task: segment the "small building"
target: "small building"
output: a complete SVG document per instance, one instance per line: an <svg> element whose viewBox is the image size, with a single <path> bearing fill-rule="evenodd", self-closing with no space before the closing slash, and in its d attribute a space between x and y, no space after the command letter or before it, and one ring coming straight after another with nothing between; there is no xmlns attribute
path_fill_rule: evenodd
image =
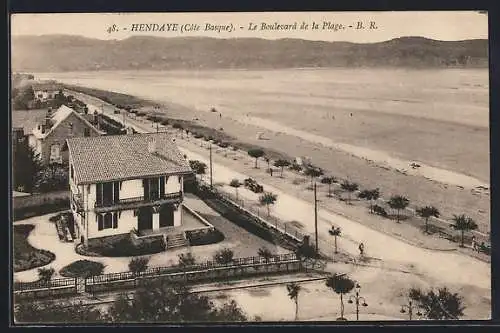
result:
<svg viewBox="0 0 500 333"><path fill-rule="evenodd" d="M67 140L69 154L71 209L74 219L77 242L86 246L93 246L112 237L129 234L135 230L139 233L152 232L167 228L181 227L182 221L182 206L184 195L183 177L192 174L188 161L180 152L170 136L166 133L148 133L142 134L72 138Z"/></svg>
<svg viewBox="0 0 500 333"><path fill-rule="evenodd" d="M65 105L63 105L55 111L48 109L43 122L39 123L32 131L29 137L29 145L34 148L39 155L43 165L54 163L67 163L68 159L67 151L63 149L67 138L74 137L98 136L106 134L99 130L80 114Z"/></svg>
<svg viewBox="0 0 500 333"><path fill-rule="evenodd" d="M41 102L44 102L49 101L55 99L55 97L62 89L63 91L63 86L54 82L36 82L32 84L32 86L33 91L35 100L37 100Z"/></svg>

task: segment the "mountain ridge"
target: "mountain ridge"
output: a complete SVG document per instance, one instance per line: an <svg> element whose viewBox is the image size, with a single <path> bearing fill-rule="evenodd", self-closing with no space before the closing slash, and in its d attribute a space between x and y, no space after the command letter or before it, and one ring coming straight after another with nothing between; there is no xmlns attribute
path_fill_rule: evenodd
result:
<svg viewBox="0 0 500 333"><path fill-rule="evenodd" d="M419 68L432 67L488 67L488 41L484 39L476 39L457 41L441 41L417 36L399 37L386 41L371 43L358 43L343 41L317 41L294 38L285 38L273 40L258 38L233 38L225 39L209 37L176 37L132 36L122 40L102 40L80 36L60 35L24 36L13 36L11 40L12 64L12 71L33 71L38 72L61 71L114 70L148 69L158 70L181 69L253 69L311 67L413 67Z"/></svg>

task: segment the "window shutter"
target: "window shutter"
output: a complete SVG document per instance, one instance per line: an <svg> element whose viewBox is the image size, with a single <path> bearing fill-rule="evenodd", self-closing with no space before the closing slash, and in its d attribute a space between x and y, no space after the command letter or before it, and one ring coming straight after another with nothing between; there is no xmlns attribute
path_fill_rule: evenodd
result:
<svg viewBox="0 0 500 333"><path fill-rule="evenodd" d="M115 230L118 226L118 213L114 212L116 213L113 213L113 224L112 226Z"/></svg>
<svg viewBox="0 0 500 333"><path fill-rule="evenodd" d="M97 215L98 225L98 229L99 231L103 230L103 216L100 214Z"/></svg>
<svg viewBox="0 0 500 333"><path fill-rule="evenodd" d="M114 201L115 203L119 201L119 190L120 190L119 186L119 182L114 182L113 184L114 196L113 194L114 198Z"/></svg>
<svg viewBox="0 0 500 333"><path fill-rule="evenodd" d="M97 185L96 183L96 201L98 204L102 204L102 189L103 185L102 183L98 183Z"/></svg>
<svg viewBox="0 0 500 333"><path fill-rule="evenodd" d="M159 192L160 190L160 196L163 197L165 193L165 177L163 176L161 177L160 178L160 187Z"/></svg>

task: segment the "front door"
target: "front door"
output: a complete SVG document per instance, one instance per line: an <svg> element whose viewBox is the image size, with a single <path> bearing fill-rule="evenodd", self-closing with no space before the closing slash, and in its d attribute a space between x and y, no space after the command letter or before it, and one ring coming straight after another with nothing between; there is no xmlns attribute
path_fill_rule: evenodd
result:
<svg viewBox="0 0 500 333"><path fill-rule="evenodd" d="M174 210L173 206L169 204L164 204L166 205L161 206L159 214L159 226L161 227L165 227L174 226Z"/></svg>
<svg viewBox="0 0 500 333"><path fill-rule="evenodd" d="M138 216L138 230L148 230L153 228L153 212L151 207L144 207L139 209Z"/></svg>

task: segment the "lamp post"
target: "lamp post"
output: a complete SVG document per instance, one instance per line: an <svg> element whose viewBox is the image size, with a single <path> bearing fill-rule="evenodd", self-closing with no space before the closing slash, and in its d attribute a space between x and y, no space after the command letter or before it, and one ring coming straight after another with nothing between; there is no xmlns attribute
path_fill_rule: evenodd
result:
<svg viewBox="0 0 500 333"><path fill-rule="evenodd" d="M356 284L355 289L355 295L353 295L349 296L348 303L350 304L355 303L356 307L356 320L360 321L359 320L359 306L360 304L365 307L368 306L365 299L363 297L359 296L360 291L360 287L361 288L359 284ZM361 301L362 303L359 302Z"/></svg>
<svg viewBox="0 0 500 333"><path fill-rule="evenodd" d="M314 211L315 231L315 250L317 255L319 254L318 237L318 215L317 202L318 204L317 195L317 191L316 182L314 182Z"/></svg>
<svg viewBox="0 0 500 333"><path fill-rule="evenodd" d="M401 313L405 313L408 312L409 318L409 320L412 320L413 314L413 310L417 309L418 311L418 306L414 305L412 301L413 300L409 300L408 304L405 304L401 306L401 310L400 311ZM417 316L421 316L423 314L419 311L416 312Z"/></svg>

